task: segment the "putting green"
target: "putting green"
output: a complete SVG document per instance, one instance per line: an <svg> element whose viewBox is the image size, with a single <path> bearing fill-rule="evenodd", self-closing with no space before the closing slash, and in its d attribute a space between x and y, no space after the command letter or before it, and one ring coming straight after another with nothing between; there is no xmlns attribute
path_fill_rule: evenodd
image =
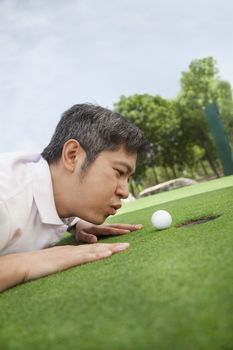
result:
<svg viewBox="0 0 233 350"><path fill-rule="evenodd" d="M141 198L135 201L129 203L125 203L122 207L118 212L118 215L143 208L149 207L153 205L165 203L169 201L183 198L219 189L233 186L233 176L224 177L217 179L211 180L207 182L203 182L170 191Z"/></svg>
<svg viewBox="0 0 233 350"><path fill-rule="evenodd" d="M173 227L163 231L157 231L150 225L150 217L154 210L161 208L159 204L113 217L112 222L144 223L145 229L125 236L105 239L106 242L123 241L131 242L129 250L105 260L85 265L35 281L18 286L1 294L0 301L0 348L4 350L47 349L51 350L68 349L135 350L165 349L190 350L207 349L216 350L232 348L233 340L232 328L233 324L233 257L232 253L233 239L233 186L164 203L161 206L173 215ZM209 215L220 215L217 219L198 225L178 228L175 226L191 219L196 219ZM69 236L64 243L70 243Z"/></svg>

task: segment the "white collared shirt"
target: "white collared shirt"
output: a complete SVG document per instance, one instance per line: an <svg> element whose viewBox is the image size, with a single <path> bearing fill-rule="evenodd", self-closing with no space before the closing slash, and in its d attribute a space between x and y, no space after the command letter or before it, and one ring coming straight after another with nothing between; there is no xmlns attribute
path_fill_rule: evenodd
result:
<svg viewBox="0 0 233 350"><path fill-rule="evenodd" d="M0 156L0 255L4 255L12 253L29 251L42 249L50 246L59 241L67 230L68 226L78 221L78 218L61 219L58 215L55 205L51 175L48 163L38 154L12 153L2 153Z"/></svg>

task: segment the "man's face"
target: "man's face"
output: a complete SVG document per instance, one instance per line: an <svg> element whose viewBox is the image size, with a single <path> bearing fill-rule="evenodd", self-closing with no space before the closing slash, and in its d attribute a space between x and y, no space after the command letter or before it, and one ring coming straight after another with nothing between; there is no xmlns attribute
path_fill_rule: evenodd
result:
<svg viewBox="0 0 233 350"><path fill-rule="evenodd" d="M91 164L86 173L82 176L80 164L74 171L75 181L72 181L73 185L72 192L70 197L73 211L73 216L77 216L87 221L97 224L102 224L109 215L114 215L121 205L121 199L128 197L128 181L135 171L137 155L136 153L128 153L123 146L118 151L104 151L99 154L95 161Z"/></svg>

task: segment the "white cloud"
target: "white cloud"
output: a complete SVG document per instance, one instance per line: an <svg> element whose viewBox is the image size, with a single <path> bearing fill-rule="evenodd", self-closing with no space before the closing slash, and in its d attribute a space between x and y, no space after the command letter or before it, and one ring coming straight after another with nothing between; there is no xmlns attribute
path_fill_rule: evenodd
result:
<svg viewBox="0 0 233 350"><path fill-rule="evenodd" d="M144 93L159 94L167 98L175 96L178 92L181 71L185 70L193 59L212 55L217 59L218 67L223 78L233 83L231 32L233 28L232 20L233 4L230 0L175 0L120 0L115 2L107 0L89 0L49 1L9 0L0 2L0 46L1 50L0 63L0 120L4 132L0 140L0 150L11 150L41 148L48 142L61 113L75 103L89 101L111 107L121 94Z"/></svg>

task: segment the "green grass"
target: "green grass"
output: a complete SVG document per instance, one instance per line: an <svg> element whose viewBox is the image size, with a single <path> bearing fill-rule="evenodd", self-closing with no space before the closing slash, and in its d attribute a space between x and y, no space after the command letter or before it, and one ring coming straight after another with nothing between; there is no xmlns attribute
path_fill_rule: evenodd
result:
<svg viewBox="0 0 233 350"><path fill-rule="evenodd" d="M233 238L233 186L220 189L151 206L114 217L113 222L143 223L146 229L125 236L105 239L106 242L127 241L132 245L128 251L105 260L85 265L35 281L18 286L0 295L0 350L54 349L127 350L133 349L184 350L232 350L233 340L232 330L233 324L233 258L232 254ZM163 231L157 231L150 225L150 216L157 208L169 210L173 217L173 224L171 228ZM189 219L197 219L205 215L222 215L217 219L204 224L179 228L175 226ZM69 242L71 238L66 238L65 243Z"/></svg>
<svg viewBox="0 0 233 350"><path fill-rule="evenodd" d="M156 204L161 204L173 200L175 200L198 194L204 193L218 189L229 187L233 186L233 176L224 177L206 182L198 183L194 185L188 186L170 191L141 198L136 201L129 203L124 204L122 208L118 211L119 215L128 212L137 210L143 208L149 207Z"/></svg>

